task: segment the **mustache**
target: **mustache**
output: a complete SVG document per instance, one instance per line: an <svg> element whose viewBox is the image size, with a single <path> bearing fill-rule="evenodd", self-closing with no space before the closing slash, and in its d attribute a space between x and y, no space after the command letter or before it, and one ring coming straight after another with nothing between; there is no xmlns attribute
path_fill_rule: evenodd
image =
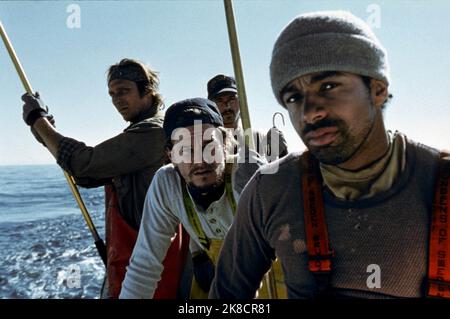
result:
<svg viewBox="0 0 450 319"><path fill-rule="evenodd" d="M191 177L199 171L206 170L214 170L214 164L206 164L199 167L195 167L189 172L189 176Z"/></svg>
<svg viewBox="0 0 450 319"><path fill-rule="evenodd" d="M303 134L304 135L312 131L316 130L320 128L331 127L338 127L338 128L342 127L343 121L341 120L332 119L328 118L324 119L312 124L307 124L304 128L302 132Z"/></svg>

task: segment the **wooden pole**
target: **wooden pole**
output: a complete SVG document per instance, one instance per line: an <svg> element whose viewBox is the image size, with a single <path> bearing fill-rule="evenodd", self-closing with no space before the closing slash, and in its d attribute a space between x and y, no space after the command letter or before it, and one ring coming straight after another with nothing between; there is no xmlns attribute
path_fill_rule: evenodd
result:
<svg viewBox="0 0 450 319"><path fill-rule="evenodd" d="M100 237L95 227L88 211L82 199L78 189L74 181L73 177L63 170L66 179L72 192L75 199L78 205L95 241L96 246L100 256L106 267L106 246L103 241ZM34 95L34 92L20 62L8 36L0 20L0 34L8 52L17 72L25 90L30 94Z"/></svg>
<svg viewBox="0 0 450 319"><path fill-rule="evenodd" d="M240 108L242 123L244 131L250 132L251 126L245 88L242 66L241 61L237 34L233 9L232 0L224 0L224 4L229 38L231 52L237 85ZM277 299L277 294L273 268L264 276L267 287L268 293L270 299ZM254 151L253 134L245 134L245 139L246 145Z"/></svg>
<svg viewBox="0 0 450 319"><path fill-rule="evenodd" d="M243 72L241 63L239 47L233 9L232 2L231 0L224 0L224 3L229 39L234 71L237 85L239 105L240 105L240 111L243 129L247 132L250 132L251 126L250 117L248 107L246 94L244 80ZM253 141L253 134L245 134L245 142L248 147L253 150L255 149Z"/></svg>

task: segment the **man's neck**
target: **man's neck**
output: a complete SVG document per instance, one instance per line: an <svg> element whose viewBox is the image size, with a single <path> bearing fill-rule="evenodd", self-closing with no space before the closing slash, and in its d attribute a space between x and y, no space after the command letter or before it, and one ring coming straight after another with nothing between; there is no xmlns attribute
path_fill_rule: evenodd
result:
<svg viewBox="0 0 450 319"><path fill-rule="evenodd" d="M228 129L233 130L236 132L238 130L242 130L242 122L240 116L238 116L233 123L228 123L224 124L224 127Z"/></svg>
<svg viewBox="0 0 450 319"><path fill-rule="evenodd" d="M144 120L152 117L155 116L158 110L158 108L153 106L149 106L149 107L145 109L141 112L134 118L130 121L132 125L133 124L134 124Z"/></svg>
<svg viewBox="0 0 450 319"><path fill-rule="evenodd" d="M210 190L206 191L197 189L192 187L188 185L188 189L195 203L201 207L205 210L215 201L219 200L223 195L225 188L225 183L220 183L222 184Z"/></svg>

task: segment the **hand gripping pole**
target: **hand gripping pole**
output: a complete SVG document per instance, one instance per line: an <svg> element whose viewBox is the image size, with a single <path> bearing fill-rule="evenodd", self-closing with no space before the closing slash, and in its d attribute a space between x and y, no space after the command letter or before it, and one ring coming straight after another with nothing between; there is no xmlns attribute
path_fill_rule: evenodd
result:
<svg viewBox="0 0 450 319"><path fill-rule="evenodd" d="M78 205L86 222L89 229L95 241L95 245L102 260L106 267L106 245L100 237L95 227L84 203L77 187L72 176L70 176L67 172L63 170L66 179ZM20 62L4 28L0 20L0 34L8 52L23 85L26 91L30 94L34 95L34 92L28 80Z"/></svg>

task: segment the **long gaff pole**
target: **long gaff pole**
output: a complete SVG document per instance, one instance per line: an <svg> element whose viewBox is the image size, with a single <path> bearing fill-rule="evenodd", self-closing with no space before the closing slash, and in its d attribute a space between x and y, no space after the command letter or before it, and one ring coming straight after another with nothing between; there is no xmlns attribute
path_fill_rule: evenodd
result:
<svg viewBox="0 0 450 319"><path fill-rule="evenodd" d="M95 241L96 247L101 258L106 266L106 247L103 241L100 237L95 227L84 203L82 199L78 189L72 177L67 172L63 170L66 179L78 205ZM2 23L0 22L0 34L12 61L23 85L26 91L30 94L34 95L34 92L28 80L20 62L14 49L7 35Z"/></svg>
<svg viewBox="0 0 450 319"><path fill-rule="evenodd" d="M236 28L233 9L232 0L224 0L224 4L229 38L231 52L232 56L234 71L236 78L240 108L242 123L244 130L250 130L251 126L246 94L243 74ZM267 286L268 294L270 299L276 299L277 297L276 285L273 268L265 275L265 281ZM250 149L254 149L253 138L253 134L245 134L246 143Z"/></svg>
<svg viewBox="0 0 450 319"><path fill-rule="evenodd" d="M233 66L237 84L239 105L240 105L240 111L243 128L246 132L250 132L251 126L244 81L238 41L236 28L233 9L232 2L231 0L224 0L224 4L230 45L231 54L232 56ZM254 150L253 134L245 134L245 141L249 148Z"/></svg>

